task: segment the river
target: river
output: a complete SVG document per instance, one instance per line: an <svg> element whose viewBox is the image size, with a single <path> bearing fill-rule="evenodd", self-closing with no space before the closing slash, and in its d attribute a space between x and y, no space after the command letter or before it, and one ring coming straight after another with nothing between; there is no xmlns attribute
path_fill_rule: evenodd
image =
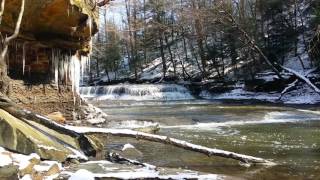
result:
<svg viewBox="0 0 320 180"><path fill-rule="evenodd" d="M262 105L250 103L227 103L222 101L190 100L169 101L157 100L137 100L111 99L113 100L91 101L109 115L109 120L114 121L105 126L121 128L130 128L139 125L155 122L159 123L161 128L158 134L177 138L213 148L217 148L269 159L279 165L272 167L253 166L249 167L243 166L237 162L220 158L209 158L203 155L156 143L152 143L123 138L110 138L106 140L107 150L119 150L125 143L132 143L143 155L138 160L159 166L181 168L196 170L218 174L223 174L246 179L320 179L320 108L303 106Z"/></svg>

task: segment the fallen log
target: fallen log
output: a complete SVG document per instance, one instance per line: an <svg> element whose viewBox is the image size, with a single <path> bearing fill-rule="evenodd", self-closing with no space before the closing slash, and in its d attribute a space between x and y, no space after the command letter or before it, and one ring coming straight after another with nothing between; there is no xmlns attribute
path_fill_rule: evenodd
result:
<svg viewBox="0 0 320 180"><path fill-rule="evenodd" d="M320 94L320 89L315 85L305 76L292 69L285 67L281 65L279 65L282 69L292 74L298 78L296 79L298 79L304 82L310 87L317 93Z"/></svg>
<svg viewBox="0 0 320 180"><path fill-rule="evenodd" d="M291 91L296 87L298 82L299 82L299 79L296 79L295 81L291 83L282 91L280 97L279 95L279 100L281 100L283 96L287 93ZM316 71L316 69L312 69L310 70L305 73L305 78L307 78L309 74L314 73L312 72Z"/></svg>
<svg viewBox="0 0 320 180"><path fill-rule="evenodd" d="M244 163L260 164L267 165L275 165L275 163L264 159L251 156L245 155L223 150L210 148L203 146L190 143L185 141L172 138L165 136L156 135L144 133L131 130L117 129L90 128L86 127L82 127L66 126L66 128L72 130L76 132L85 134L89 135L94 134L101 134L122 137L126 137L139 139L171 145L180 148L204 154L210 157L215 156L232 159L237 160Z"/></svg>
<svg viewBox="0 0 320 180"><path fill-rule="evenodd" d="M282 98L286 93L291 91L291 90L295 88L295 87L299 81L297 78L296 80L288 85L281 93L278 99L281 100Z"/></svg>

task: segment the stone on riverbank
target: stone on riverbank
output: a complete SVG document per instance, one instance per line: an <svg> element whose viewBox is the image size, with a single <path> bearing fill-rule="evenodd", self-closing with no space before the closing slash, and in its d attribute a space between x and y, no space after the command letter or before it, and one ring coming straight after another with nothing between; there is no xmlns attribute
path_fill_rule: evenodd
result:
<svg viewBox="0 0 320 180"><path fill-rule="evenodd" d="M0 109L0 146L11 150L19 153L26 154L37 153L41 158L46 159L55 160L61 162L65 161L70 155L76 155L75 152L79 149L79 145L76 139L66 135L58 133L44 126L37 123L25 120L21 120L16 118L4 110Z"/></svg>

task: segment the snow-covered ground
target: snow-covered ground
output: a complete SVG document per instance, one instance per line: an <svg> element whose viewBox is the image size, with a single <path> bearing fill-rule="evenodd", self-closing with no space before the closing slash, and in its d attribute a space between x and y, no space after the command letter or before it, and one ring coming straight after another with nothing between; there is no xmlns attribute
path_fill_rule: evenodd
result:
<svg viewBox="0 0 320 180"><path fill-rule="evenodd" d="M136 179L148 179L146 178L158 179L224 179L224 176L220 175L210 174L187 170L162 168L143 163L143 166L113 163L109 161L90 161L70 166L63 167L61 163L53 161L41 161L39 156L37 154L25 155L10 152L1 147L0 148L0 168L11 167L17 167L18 171L17 177L22 180L32 180L36 179L51 180L61 177L70 179L71 180L93 180L97 178ZM130 148L136 148L129 144L125 144L123 150L124 151Z"/></svg>
<svg viewBox="0 0 320 180"><path fill-rule="evenodd" d="M305 85L301 86L297 89L290 92L289 92L281 97L281 93L273 92L274 93L254 92L247 91L242 88L238 88L233 90L232 91L220 94L214 94L207 91L202 91L200 94L201 97L205 99L214 100L257 100L267 102L275 103L294 104L316 104L320 103L320 95L312 90L309 86Z"/></svg>

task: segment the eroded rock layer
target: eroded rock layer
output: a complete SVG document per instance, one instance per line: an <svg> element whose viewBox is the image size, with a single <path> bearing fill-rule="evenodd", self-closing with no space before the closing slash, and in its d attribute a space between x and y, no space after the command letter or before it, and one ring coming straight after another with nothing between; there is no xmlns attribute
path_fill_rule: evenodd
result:
<svg viewBox="0 0 320 180"><path fill-rule="evenodd" d="M81 49L84 53L89 51L89 43L93 34L97 31L96 24L98 17L97 8L95 4L92 0L27 0L21 28L20 38L31 41L37 44L45 46L62 48L70 50L77 50ZM6 2L4 15L1 27L2 32L12 33L15 26L16 20L19 13L21 0L7 0Z"/></svg>

